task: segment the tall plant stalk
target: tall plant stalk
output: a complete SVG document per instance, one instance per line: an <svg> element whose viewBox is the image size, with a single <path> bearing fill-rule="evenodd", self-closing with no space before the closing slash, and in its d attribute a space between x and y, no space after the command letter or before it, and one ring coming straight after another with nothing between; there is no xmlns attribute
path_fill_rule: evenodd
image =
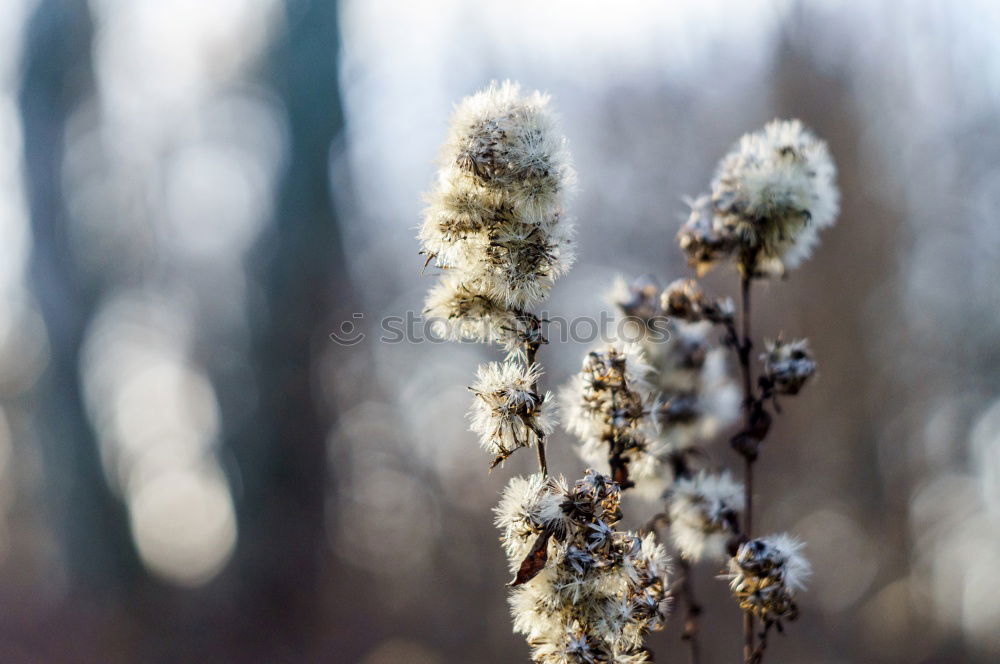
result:
<svg viewBox="0 0 1000 664"><path fill-rule="evenodd" d="M725 561L731 590L743 614L743 663L759 664L767 646L767 634L797 616L795 597L809 571L798 540L784 534L755 538L753 530L754 463L772 420L766 406L797 392L816 368L804 341L766 343L762 369L755 381L751 316L751 280L783 273L803 260L816 241L816 230L833 222L837 208L832 166L824 144L796 122L776 122L744 138L721 162L710 193L692 202L691 216L677 237L699 273L721 260L731 260L741 273L739 317L731 301L706 297L695 280L679 280L661 291L653 279L626 290L615 304L646 333L638 344L616 341L590 351L562 394L562 417L589 469L575 483L549 471L546 443L556 424L553 394L540 392L541 320L531 312L572 262L571 234L562 205L573 175L565 145L542 94L522 95L517 86L506 82L469 97L457 107L420 235L427 261L445 272L428 297L426 313L443 321L451 338L502 345L508 358L480 365L472 392L471 426L496 468L521 448L535 447L539 472L509 480L495 512L513 579L509 598L516 631L525 634L538 664L644 664L652 660L644 636L663 627L671 589L683 605L683 636L691 664L701 664L700 605L695 596L695 565L703 560ZM664 499L665 508L638 534L618 529L623 491ZM744 423L730 444L743 460L743 483L710 464L703 446L741 417ZM736 355L742 389L728 373L725 348L715 346L708 333L721 328ZM668 584L668 544L676 551L678 578ZM672 337L656 336L662 318L674 322ZM667 537L659 538L658 525L666 526Z"/></svg>
<svg viewBox="0 0 1000 664"><path fill-rule="evenodd" d="M743 401L746 414L745 427L748 434L753 426L753 413L756 407L756 400L753 390L753 373L750 361L750 353L752 348L751 325L751 278L743 274L740 281L741 299L741 325L742 335L739 341L738 357L743 379ZM756 445L752 451L747 445L740 450L744 460L744 513L743 536L748 540L752 539L753 511L753 470L757 455ZM754 616L749 612L744 612L743 617L744 649L744 661L749 662L753 656L754 648Z"/></svg>

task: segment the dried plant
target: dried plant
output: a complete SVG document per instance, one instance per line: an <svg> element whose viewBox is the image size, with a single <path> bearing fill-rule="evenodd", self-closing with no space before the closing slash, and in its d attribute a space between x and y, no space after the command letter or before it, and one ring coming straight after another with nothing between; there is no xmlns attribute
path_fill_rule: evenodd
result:
<svg viewBox="0 0 1000 664"><path fill-rule="evenodd" d="M642 638L649 631L662 628L667 616L669 560L665 549L652 534L643 536L614 529L621 517L619 485L608 477L590 470L570 488L563 479L536 474L528 478L513 477L505 490L495 517L515 576L510 600L515 630L527 636L535 661L564 663L589 662L649 662Z"/></svg>
<svg viewBox="0 0 1000 664"><path fill-rule="evenodd" d="M809 575L809 564L801 555L802 544L786 533L753 539L753 471L774 415L780 412L778 397L797 395L817 368L806 341L766 341L759 374L755 381L751 327L751 287L753 280L784 276L808 257L818 241L818 230L833 224L839 206L834 167L825 145L797 121L773 121L761 131L744 136L720 162L709 192L690 202L690 215L677 234L678 244L700 276L720 263L733 264L739 276L741 300L739 323L731 300L708 297L694 280L677 280L660 292L650 276L616 289L614 301L621 313L642 322L665 316L672 318L674 337L669 344L656 344L646 349L647 355L662 354L657 363L660 407L652 413L660 432L680 431L680 444L667 447L670 473L660 479L666 508L649 522L651 530L665 523L679 560L678 594L685 608L684 638L690 643L692 662L699 662L698 633L699 606L693 594L692 565L704 560L727 564L722 577L729 580L733 595L744 614L744 662L759 662L763 658L769 632L797 616L795 597ZM743 483L735 482L728 472L705 466L709 455L701 445L712 438L720 427L712 426L693 437L691 424L705 418L725 427L736 413L727 370L720 362L705 377L706 369L727 347L735 353L742 385L743 426L729 441L743 461ZM713 346L708 338L712 329L722 330L721 346ZM696 368L701 368L701 381L690 380Z"/></svg>
<svg viewBox="0 0 1000 664"><path fill-rule="evenodd" d="M437 184L429 195L420 237L426 260L443 272L424 309L451 339L497 344L507 352L505 361L482 364L472 387L471 426L495 468L523 447L536 448L539 472L510 480L495 512L512 575L510 602L516 631L526 636L536 663L636 664L653 660L644 635L664 627L671 591L679 596L685 613L683 635L694 663L699 661L698 627L701 610L694 595L693 565L715 564L718 577L727 580L744 620L743 661L762 661L769 631L798 615L795 598L810 573L799 540L784 534L753 538L753 470L781 398L797 394L817 368L805 340L766 342L756 382L751 331L751 281L785 275L807 258L818 241L818 230L833 223L838 209L835 169L825 146L797 121L776 121L741 139L720 163L709 192L690 202L691 214L678 233L678 243L700 275L720 263L733 264L740 278L740 315L730 299L708 297L694 279L680 279L663 288L651 277L616 284L611 296L634 343L617 342L592 350L559 394L565 428L580 440L576 450L590 468L573 484L549 472L544 445L557 424L555 398L538 387L543 372L536 356L545 339L540 318L532 312L572 262L572 230L562 207L575 179L565 141L542 93L522 94L516 83L495 84L458 104L443 151ZM639 533L621 529L623 491L662 501L662 508ZM741 419L743 424L729 442L744 462L742 483L710 461L709 444ZM667 546L674 549L680 574L671 584ZM665 321L671 323L668 340L650 333ZM735 355L740 379L731 376L728 353ZM667 539L658 541L661 526L669 528Z"/></svg>

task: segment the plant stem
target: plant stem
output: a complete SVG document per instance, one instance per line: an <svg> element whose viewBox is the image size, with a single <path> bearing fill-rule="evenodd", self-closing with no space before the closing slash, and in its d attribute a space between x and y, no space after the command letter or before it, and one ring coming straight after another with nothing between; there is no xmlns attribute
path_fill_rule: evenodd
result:
<svg viewBox="0 0 1000 664"><path fill-rule="evenodd" d="M741 338L737 339L739 357L743 381L746 428L748 433L753 427L754 400L750 352L752 347L751 328L751 283L750 278L745 272L741 278ZM753 510L752 500L753 496L753 464L756 458L756 453L751 454L744 448L744 489L745 505L743 535L749 540L752 536ZM751 613L744 612L743 620L744 642L744 662L750 662L754 655L754 620Z"/></svg>
<svg viewBox="0 0 1000 664"><path fill-rule="evenodd" d="M683 574L682 584L680 589L685 608L684 630L682 636L689 646L690 664L700 664L700 648L698 640L698 633L699 629L698 620L703 608L697 602L694 592L691 566L684 558L679 557L679 566Z"/></svg>
<svg viewBox="0 0 1000 664"><path fill-rule="evenodd" d="M764 653L767 647L768 639L768 635L771 625L770 623L765 623L763 631L759 634L760 638L759 644L756 648L750 661L749 664L759 664L763 659Z"/></svg>
<svg viewBox="0 0 1000 664"><path fill-rule="evenodd" d="M529 323L532 327L532 332L524 342L526 365L529 368L535 364L537 352L541 343L538 339L537 330L539 323L538 319L532 315L528 314L530 316ZM539 468L543 477L547 477L548 471L544 437L539 434L536 446ZM532 393L539 394L538 380L535 380L531 387Z"/></svg>
<svg viewBox="0 0 1000 664"><path fill-rule="evenodd" d="M752 538L753 512L753 469L754 459L747 455L744 460L744 500L745 504L744 527L744 533L748 539Z"/></svg>
<svg viewBox="0 0 1000 664"><path fill-rule="evenodd" d="M616 425L612 425L612 439L609 443L609 465L612 479L617 482L623 491L635 486L634 482L629 480L628 461L624 457L625 450L621 438L622 430ZM619 390L628 391L627 383L623 380L622 387L611 387L612 412L616 414L618 409L617 402Z"/></svg>
<svg viewBox="0 0 1000 664"><path fill-rule="evenodd" d="M754 650L754 633L753 635L754 623L751 613L745 611L743 618L744 640L744 647L743 651L744 657L744 661L748 664L752 661Z"/></svg>
<svg viewBox="0 0 1000 664"><path fill-rule="evenodd" d="M746 422L748 432L752 426L753 401L752 368L750 362L750 353L752 346L750 316L751 318L750 281L748 277L741 277L741 332L738 336L733 329L742 376Z"/></svg>

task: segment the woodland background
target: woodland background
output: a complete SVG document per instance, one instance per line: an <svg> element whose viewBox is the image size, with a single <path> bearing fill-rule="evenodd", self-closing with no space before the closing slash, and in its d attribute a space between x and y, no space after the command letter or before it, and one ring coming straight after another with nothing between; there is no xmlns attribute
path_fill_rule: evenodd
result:
<svg viewBox="0 0 1000 664"><path fill-rule="evenodd" d="M389 0L5 0L0 30L0 660L15 663L236 662L495 663L527 660L527 646L511 631L504 598L507 573L489 513L507 476L531 468L529 454L491 475L464 418L474 366L496 353L480 346L378 342L380 318L419 311L428 285L414 235L452 103L496 78L552 92L577 162L581 190L571 209L579 227L579 263L558 285L546 309L558 316L597 316L614 275L657 274L663 283L689 273L673 240L686 195L700 194L715 162L738 136L776 117L800 117L828 141L840 171L842 214L815 256L788 279L757 290L755 332L810 337L821 368L818 379L786 408L758 467L757 527L801 535L816 571L799 621L768 650L774 662L991 662L1000 657L1000 288L1000 7L990 2L639 1L618 3L511 0L501 3ZM733 661L739 619L721 584L704 568L697 584L707 604L708 661ZM569 344L542 349L551 388L575 371L586 347ZM550 466L572 477L583 471L563 433L550 444ZM684 662L676 623L650 641L660 662ZM367 340L339 347L327 336L358 311ZM710 276L711 288L732 294L732 274Z"/></svg>

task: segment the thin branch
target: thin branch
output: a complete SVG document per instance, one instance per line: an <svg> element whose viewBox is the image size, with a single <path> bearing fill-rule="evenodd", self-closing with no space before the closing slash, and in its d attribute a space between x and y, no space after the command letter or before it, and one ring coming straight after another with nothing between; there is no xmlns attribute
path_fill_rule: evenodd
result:
<svg viewBox="0 0 1000 664"><path fill-rule="evenodd" d="M688 643L690 664L700 664L700 647L698 639L699 629L699 618L702 611L701 605L697 602L694 591L691 566L684 558L679 557L679 566L683 575L680 590L680 594L685 607L684 624L682 639Z"/></svg>
<svg viewBox="0 0 1000 664"><path fill-rule="evenodd" d="M754 458L750 456L745 456L744 463L744 496L745 510L743 522L744 526L743 533L747 539L752 539L753 513L753 489L754 471L753 473Z"/></svg>
<svg viewBox="0 0 1000 664"><path fill-rule="evenodd" d="M773 624L770 622L764 622L764 628L759 635L759 643L748 662L748 664L760 664L763 659L764 653L767 647L769 630Z"/></svg>
<svg viewBox="0 0 1000 664"><path fill-rule="evenodd" d="M741 318L742 334L737 340L737 348L743 381L744 403L746 422L746 435L754 429L754 415L757 409L753 392L752 369L750 362L750 352L752 347L751 326L751 279L748 273L741 275ZM753 464L756 458L755 444L744 436L741 452L745 459L744 470L745 509L743 523L743 535L748 539L752 538L753 508L752 502L753 494ZM744 642L744 661L749 664L754 655L754 619L751 613L744 612L743 620ZM753 453L748 449L748 445L754 445Z"/></svg>
<svg viewBox="0 0 1000 664"><path fill-rule="evenodd" d="M526 367L529 368L535 364L537 352L542 342L539 330L540 323L537 317L529 313L522 313L521 316L530 328L525 335L524 346ZM543 477L548 477L548 471L545 446L545 437L536 433L537 441L536 447L539 469ZM538 380L536 378L531 387L531 392L539 394Z"/></svg>
<svg viewBox="0 0 1000 664"><path fill-rule="evenodd" d="M623 491L636 486L629 478L628 460L624 456L625 449L621 437L621 428L612 424L612 439L609 443L609 463L612 479L616 481ZM627 391L628 387L623 375L621 387L614 387L610 389L612 401L611 405L613 416L618 411L617 398L620 390Z"/></svg>

